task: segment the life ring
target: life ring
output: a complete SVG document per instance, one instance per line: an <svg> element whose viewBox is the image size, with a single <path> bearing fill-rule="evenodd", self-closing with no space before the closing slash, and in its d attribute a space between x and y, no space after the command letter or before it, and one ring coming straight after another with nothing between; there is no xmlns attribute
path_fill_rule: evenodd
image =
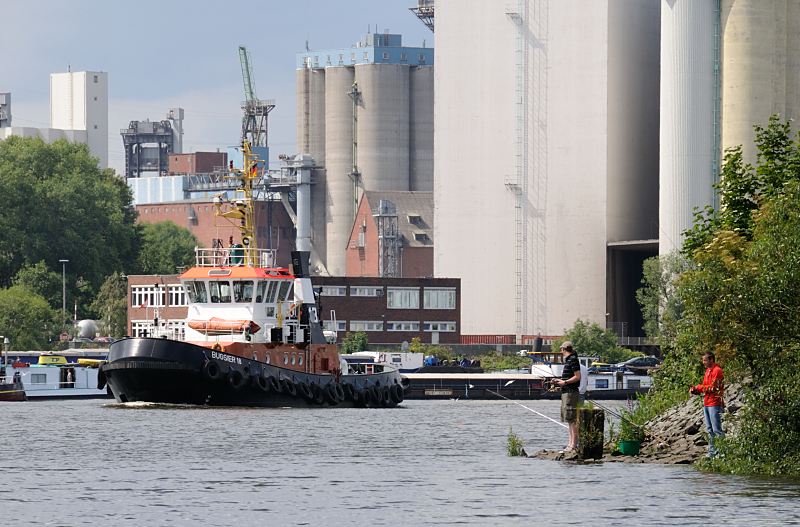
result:
<svg viewBox="0 0 800 527"><path fill-rule="evenodd" d="M209 360L204 367L204 373L210 380L215 381L221 377L222 373L221 369L218 363L213 360Z"/></svg>
<svg viewBox="0 0 800 527"><path fill-rule="evenodd" d="M297 389L295 383L288 379L284 379L280 382L282 383L283 392L291 396L297 396Z"/></svg>
<svg viewBox="0 0 800 527"><path fill-rule="evenodd" d="M404 391L400 384L395 384L391 386L392 400L397 404L402 403L404 399Z"/></svg>
<svg viewBox="0 0 800 527"><path fill-rule="evenodd" d="M233 369L228 373L228 382L233 389L237 390L243 388L247 381L247 379L239 370Z"/></svg>
<svg viewBox="0 0 800 527"><path fill-rule="evenodd" d="M219 352L223 349L219 343L215 343L212 347L213 350Z"/></svg>

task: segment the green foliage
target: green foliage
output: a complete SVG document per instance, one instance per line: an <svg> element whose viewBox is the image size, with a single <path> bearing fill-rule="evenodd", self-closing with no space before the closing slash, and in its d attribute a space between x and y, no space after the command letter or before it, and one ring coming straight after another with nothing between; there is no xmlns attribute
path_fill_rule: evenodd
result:
<svg viewBox="0 0 800 527"><path fill-rule="evenodd" d="M23 266L12 279L12 284L24 287L46 299L51 307L56 308L60 308L62 304L62 277L59 273L49 270L44 261L40 261L35 264Z"/></svg>
<svg viewBox="0 0 800 527"><path fill-rule="evenodd" d="M667 255L645 259L643 267L642 287L636 293L637 300L641 307L644 321L644 329L647 336L657 340L663 345L670 343L675 337L677 333L677 323L681 316L683 307L677 289L677 278L690 267L690 261L677 252Z"/></svg>
<svg viewBox="0 0 800 527"><path fill-rule="evenodd" d="M501 371L506 370L511 370L525 368L530 368L531 363L531 359L527 357L521 357L515 354L495 352L480 355L475 358L480 361L481 365L485 372Z"/></svg>
<svg viewBox="0 0 800 527"><path fill-rule="evenodd" d="M124 181L111 170L101 170L85 145L60 140L48 145L39 139L12 137L0 142L0 194L5 198L0 213L0 287L7 286L20 269L44 261L48 269L60 271L59 259L67 259L67 298L91 296L111 270L125 270L136 255L135 212L131 205L131 193ZM79 290L77 276L83 277L84 287ZM79 307L87 305L88 301L81 301Z"/></svg>
<svg viewBox="0 0 800 527"><path fill-rule="evenodd" d="M127 325L127 285L124 277L119 273L113 273L106 280L101 287L99 292L91 307L94 311L100 315L100 331L102 334L112 336L116 338L122 337L126 333Z"/></svg>
<svg viewBox="0 0 800 527"><path fill-rule="evenodd" d="M366 332L360 332L352 333L348 332L345 336L340 347L340 352L344 354L349 354L361 351L367 350L368 346L368 338Z"/></svg>
<svg viewBox="0 0 800 527"><path fill-rule="evenodd" d="M15 286L5 289L0 289L0 334L10 339L10 350L45 350L50 349L50 337L58 332L59 325L58 320L59 316L55 310L50 307L46 299L22 286Z"/></svg>
<svg viewBox="0 0 800 527"><path fill-rule="evenodd" d="M523 456L527 456L524 447L523 441L514 433L512 428L509 426L509 432L507 438L507 448L508 456L512 457Z"/></svg>
<svg viewBox="0 0 800 527"><path fill-rule="evenodd" d="M452 351L449 347L423 343L419 337L414 337L409 345L409 352L414 353L421 353L425 356L436 356L440 361L447 360L453 360L454 357Z"/></svg>
<svg viewBox="0 0 800 527"><path fill-rule="evenodd" d="M756 127L757 167L743 165L740 149L728 152L720 186L721 210L716 216L699 220L687 238L683 253L692 257L692 267L681 274L676 287L683 309L672 348L654 379L654 388L641 402L635 413L636 420L642 422L688 397L687 388L701 379L700 355L707 350L713 351L724 368L727 380L750 377L753 381L746 408L739 413L738 433L727 438L722 445L725 458L702 463L704 468L746 474L766 474L798 477L800 473L800 377L797 370L800 353L797 337L800 333L800 214L800 142L790 139L789 125L773 117L766 128Z"/></svg>
<svg viewBox="0 0 800 527"><path fill-rule="evenodd" d="M641 353L631 351L618 346L618 336L610 329L602 329L597 323L591 323L578 319L572 328L566 331L563 339L554 339L553 344L553 350L559 349L561 343L567 340L572 341L575 351L581 356L597 356L601 362L614 363L620 362L636 356L641 356Z"/></svg>
<svg viewBox="0 0 800 527"><path fill-rule="evenodd" d="M140 224L141 240L141 247L138 260L138 272L142 274L175 274L178 268L192 265L194 261L194 250L198 245L198 241L190 231L169 221Z"/></svg>

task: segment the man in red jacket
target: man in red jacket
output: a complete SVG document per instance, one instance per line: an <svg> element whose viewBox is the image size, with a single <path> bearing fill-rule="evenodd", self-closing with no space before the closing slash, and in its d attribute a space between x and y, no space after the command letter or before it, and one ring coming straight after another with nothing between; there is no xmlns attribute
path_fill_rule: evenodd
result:
<svg viewBox="0 0 800 527"><path fill-rule="evenodd" d="M690 388L689 393L695 395L703 395L704 412L705 422L709 437L709 444L708 457L714 457L718 454L714 443L717 437L724 437L721 420L724 407L723 397L724 393L723 379L723 369L715 361L715 355L711 352L706 352L701 359L706 369L702 383Z"/></svg>

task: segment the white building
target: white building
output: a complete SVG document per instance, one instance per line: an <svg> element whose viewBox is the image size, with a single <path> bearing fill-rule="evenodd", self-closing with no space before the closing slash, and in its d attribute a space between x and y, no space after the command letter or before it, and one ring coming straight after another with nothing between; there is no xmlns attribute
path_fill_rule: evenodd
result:
<svg viewBox="0 0 800 527"><path fill-rule="evenodd" d="M434 269L436 276L462 277L462 334L560 335L579 318L601 324L638 316L638 306L625 304L623 291L636 289L643 258L657 253L658 220L659 0L526 0L503 2L480 0L436 0L435 143L434 180L435 226Z"/></svg>
<svg viewBox="0 0 800 527"><path fill-rule="evenodd" d="M53 73L50 77L50 128L18 127L13 126L0 128L0 140L10 136L39 137L47 143L61 139L87 144L92 155L99 159L99 165L102 169L108 166L108 74L104 72L83 72Z"/></svg>

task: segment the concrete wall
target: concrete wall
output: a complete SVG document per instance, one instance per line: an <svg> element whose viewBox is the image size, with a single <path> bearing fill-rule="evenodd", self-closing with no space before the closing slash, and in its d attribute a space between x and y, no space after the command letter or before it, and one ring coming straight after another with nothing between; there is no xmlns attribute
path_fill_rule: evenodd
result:
<svg viewBox="0 0 800 527"><path fill-rule="evenodd" d="M433 191L434 129L434 70L432 65L410 68L409 83L410 96L409 101L410 120L409 135L410 158L409 163L409 189L413 191Z"/></svg>
<svg viewBox="0 0 800 527"><path fill-rule="evenodd" d="M624 237L645 235L648 227L626 225L652 215L655 129L653 105L658 101L656 60L652 56L654 44L647 42L659 31L654 0L631 0L621 9L607 1L530 0L525 34L528 45L528 174L525 183L523 233L527 243L526 266L522 269L527 317L523 320L522 334L561 334L579 318L604 324L606 309L606 236ZM434 182L435 203L434 268L436 276L462 277L462 333L515 334L516 263L515 244L515 194L508 188L517 173L516 152L516 28L503 3L474 0L443 0L436 5L435 139ZM645 205L625 212L609 211L608 191L617 192L629 183L649 191L649 212ZM640 141L650 150L636 152L625 143L630 137L650 133ZM632 31L625 25L638 20L650 29ZM628 97L632 104L623 108L613 97ZM610 31L631 33L612 41ZM610 122L624 115L622 123Z"/></svg>

